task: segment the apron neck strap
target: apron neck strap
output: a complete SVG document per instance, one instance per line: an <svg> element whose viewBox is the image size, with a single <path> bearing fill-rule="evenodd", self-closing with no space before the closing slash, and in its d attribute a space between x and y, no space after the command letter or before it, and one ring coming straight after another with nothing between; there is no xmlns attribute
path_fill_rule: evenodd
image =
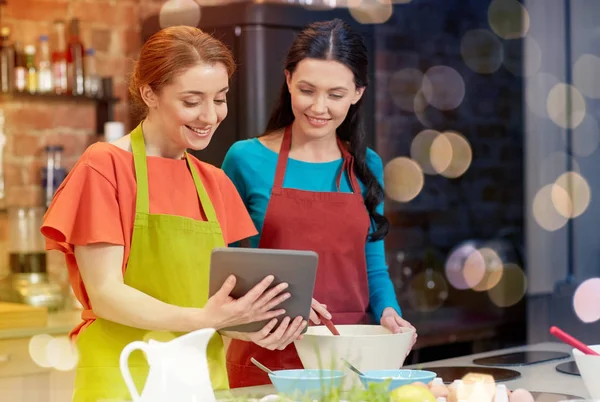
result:
<svg viewBox="0 0 600 402"><path fill-rule="evenodd" d="M145 144L143 135L142 122L140 122L138 126L133 130L130 137L135 169L136 183L137 188L136 193L136 212L149 214L149 200L148 177ZM196 170L193 166L190 157L186 150L184 154L188 168L191 173L201 205L208 221L212 222L217 221L215 210Z"/></svg>
<svg viewBox="0 0 600 402"><path fill-rule="evenodd" d="M130 136L131 146L133 155L136 180L136 213L140 213L149 214L149 199L148 180L145 145L142 128L142 122L140 122L138 126L133 130Z"/></svg>
<svg viewBox="0 0 600 402"><path fill-rule="evenodd" d="M291 148L292 132L292 125L290 124L285 129L279 153L274 182L274 188L278 189L282 189L289 153ZM348 151L340 139L336 136L337 143L344 160L343 166L338 174L336 181L337 190L340 191L340 184L342 175L345 170L347 172L351 182L352 189L354 193L360 193L360 188L354 173L354 159Z"/></svg>
<svg viewBox="0 0 600 402"><path fill-rule="evenodd" d="M291 146L291 124L285 128L283 137L278 156L278 159L274 181L274 188L279 189L283 188L283 184L287 163L289 154Z"/></svg>
<svg viewBox="0 0 600 402"><path fill-rule="evenodd" d="M186 150L185 153L185 157L187 162L188 168L191 172L192 176L202 208L203 208L207 221L212 222L217 222L217 219L214 207L198 174L192 163L191 158Z"/></svg>

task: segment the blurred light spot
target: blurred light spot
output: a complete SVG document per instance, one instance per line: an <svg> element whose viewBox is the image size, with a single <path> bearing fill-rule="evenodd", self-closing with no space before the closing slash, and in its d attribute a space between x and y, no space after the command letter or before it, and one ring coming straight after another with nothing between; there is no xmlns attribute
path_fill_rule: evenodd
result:
<svg viewBox="0 0 600 402"><path fill-rule="evenodd" d="M503 263L501 259L493 249L485 247L478 250L482 257L484 262L484 276L473 288L473 290L481 292L490 290L498 284L502 276L503 270Z"/></svg>
<svg viewBox="0 0 600 402"><path fill-rule="evenodd" d="M431 145L430 153L430 157L431 165L436 173L440 173L446 171L450 165L452 161L453 155L453 151L452 144L449 139L447 135L442 133L434 139Z"/></svg>
<svg viewBox="0 0 600 402"><path fill-rule="evenodd" d="M598 56L591 54L583 54L578 58L573 67L573 82L577 89L587 97L596 99L600 98L600 59Z"/></svg>
<svg viewBox="0 0 600 402"><path fill-rule="evenodd" d="M555 85L559 83L558 79L552 75L547 73L539 73L535 74L527 80L526 97L526 103L531 112L540 117L544 118L548 117L547 106L546 106L549 93Z"/></svg>
<svg viewBox="0 0 600 402"><path fill-rule="evenodd" d="M47 334L39 334L32 337L29 342L29 354L32 359L38 366L43 367L50 367L53 365L48 361L47 354L47 349L48 345L54 338Z"/></svg>
<svg viewBox="0 0 600 402"><path fill-rule="evenodd" d="M439 173L445 177L450 178L456 178L464 174L469 167L472 161L472 151L469 142L459 133L449 131L441 134L450 142L452 149L452 158L448 167Z"/></svg>
<svg viewBox="0 0 600 402"><path fill-rule="evenodd" d="M557 83L551 90L548 95L547 102L548 116L559 126L565 128L576 128L581 124L586 114L586 103L584 98L580 92L573 86L562 83ZM571 102L571 112L569 117L566 107L567 105L567 96L570 96Z"/></svg>
<svg viewBox="0 0 600 402"><path fill-rule="evenodd" d="M559 176L569 170L569 163L571 171L580 172L580 166L576 159L566 154L565 152L557 151L546 156L542 162L540 172L540 183L546 183L544 184L554 183Z"/></svg>
<svg viewBox="0 0 600 402"><path fill-rule="evenodd" d="M473 288L480 284L483 279L484 279L486 271L486 262L484 257L479 250L475 250L474 252L469 255L465 262L463 271L463 275L468 288Z"/></svg>
<svg viewBox="0 0 600 402"><path fill-rule="evenodd" d="M589 184L582 176L575 172L567 172L562 175L556 180L555 184L552 188L552 200L558 213L567 218L576 218L585 212L590 203L591 197L591 192ZM565 193L569 202L563 201Z"/></svg>
<svg viewBox="0 0 600 402"><path fill-rule="evenodd" d="M587 280L586 280L580 284L575 292L573 300L573 307L579 319L586 323L592 323L600 320L600 278L592 278Z"/></svg>
<svg viewBox="0 0 600 402"><path fill-rule="evenodd" d="M143 340L145 342L149 342L147 341L154 340L160 342L168 342L176 338L175 334L172 333L167 331L150 331L144 335Z"/></svg>
<svg viewBox="0 0 600 402"><path fill-rule="evenodd" d="M499 307L509 307L519 302L525 295L527 287L527 279L523 271L518 265L511 263L506 263L503 270L503 274L498 284L486 292L492 302Z"/></svg>
<svg viewBox="0 0 600 402"><path fill-rule="evenodd" d="M454 69L447 66L434 66L427 71L423 77L422 90L424 96L428 103L440 110L451 110L457 108L461 103L465 94L465 86L462 76Z"/></svg>
<svg viewBox="0 0 600 402"><path fill-rule="evenodd" d="M421 167L424 173L432 175L437 174L445 170L450 164L452 157L452 145L446 136L434 130L426 129L417 134L413 140L411 146L411 156Z"/></svg>
<svg viewBox="0 0 600 402"><path fill-rule="evenodd" d="M498 36L504 39L515 39L525 36L530 27L530 19L529 14L524 6L516 0L493 0L488 9L488 20L491 28Z"/></svg>
<svg viewBox="0 0 600 402"><path fill-rule="evenodd" d="M447 259L445 265L445 273L449 283L455 288L461 290L469 289L470 287L465 278L464 271L465 264L470 255L477 252L477 248L474 242L465 242L454 248ZM484 277L482 273L480 277Z"/></svg>
<svg viewBox="0 0 600 402"><path fill-rule="evenodd" d="M337 0L318 0L316 1L310 0L310 5L308 0L304 5L305 8L311 10L325 10L335 8L337 4ZM265 2L265 0L261 0L261 2ZM255 4L258 1L254 0Z"/></svg>
<svg viewBox="0 0 600 402"><path fill-rule="evenodd" d="M400 202L407 202L413 199L419 194L423 187L424 183L424 177L423 172L419 165L414 161L406 157L398 157L388 162L384 170L385 191L390 199Z"/></svg>
<svg viewBox="0 0 600 402"><path fill-rule="evenodd" d="M504 41L504 51L503 64L506 69L515 75L529 77L536 73L540 70L542 61L542 51L538 43L531 36L527 36L522 39L508 40Z"/></svg>
<svg viewBox="0 0 600 402"><path fill-rule="evenodd" d="M503 47L501 41L492 32L482 29L477 29L466 32L461 41L461 45L460 49L462 57L466 65L472 70L481 74L491 74L499 69L503 60Z"/></svg>
<svg viewBox="0 0 600 402"><path fill-rule="evenodd" d="M349 0L348 3L349 12L356 21L363 24L381 24L386 22L391 16L393 12L393 6L390 0Z"/></svg>
<svg viewBox="0 0 600 402"><path fill-rule="evenodd" d="M401 109L408 112L415 112L415 98L420 89L422 84L423 74L420 70L411 68L406 68L394 73L391 77L389 83L389 88L394 104Z"/></svg>
<svg viewBox="0 0 600 402"><path fill-rule="evenodd" d="M415 95L413 106L415 115L424 127L430 127L432 126L426 116L426 110L429 105L422 91L420 91Z"/></svg>
<svg viewBox="0 0 600 402"><path fill-rule="evenodd" d="M434 311L441 307L448 298L448 287L443 275L428 267L425 271L418 274L411 280L409 290L409 299L413 308L421 312L429 312Z"/></svg>
<svg viewBox="0 0 600 402"><path fill-rule="evenodd" d="M555 184L548 184L540 189L535 196L533 202L533 213L535 221L537 222L539 226L548 231L555 231L563 227L567 223L567 218L559 214L555 206L555 202L563 204L570 202L567 192L559 189L555 190L554 198L552 192Z"/></svg>
<svg viewBox="0 0 600 402"><path fill-rule="evenodd" d="M79 355L75 344L67 336L63 336L52 339L47 346L47 359L52 367L60 371L68 371L72 370L76 367L79 357Z"/></svg>
<svg viewBox="0 0 600 402"><path fill-rule="evenodd" d="M159 13L159 23L161 28L180 25L185 25L195 27L197 27L201 16L201 10L199 4L192 0L167 0L162 6Z"/></svg>
<svg viewBox="0 0 600 402"><path fill-rule="evenodd" d="M600 143L600 128L597 120L592 116L594 115L588 113L581 124L572 131L572 149L573 153L579 156L586 157L592 155L597 150Z"/></svg>
<svg viewBox="0 0 600 402"><path fill-rule="evenodd" d="M555 184L551 185L551 198L552 204L555 210L563 217L568 218L573 208L571 199L568 192L565 188Z"/></svg>

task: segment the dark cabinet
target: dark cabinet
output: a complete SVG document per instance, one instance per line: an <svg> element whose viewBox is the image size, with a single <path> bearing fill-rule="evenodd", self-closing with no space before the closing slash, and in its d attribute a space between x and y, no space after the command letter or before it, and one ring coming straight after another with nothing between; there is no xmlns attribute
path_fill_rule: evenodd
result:
<svg viewBox="0 0 600 402"><path fill-rule="evenodd" d="M265 129L272 108L277 99L284 77L283 69L285 56L297 33L307 24L315 21L341 18L359 31L363 36L369 52L370 68L370 87L365 96L365 130L369 138L369 144L373 147L374 127L374 49L373 26L358 24L346 9L308 9L300 5L241 2L216 6L202 7L199 27L222 41L233 51L238 69L232 80L228 97L228 116L217 130L208 149L193 153L204 161L220 166L229 147L236 141L257 136ZM160 29L157 14L142 22L142 36L143 42Z"/></svg>

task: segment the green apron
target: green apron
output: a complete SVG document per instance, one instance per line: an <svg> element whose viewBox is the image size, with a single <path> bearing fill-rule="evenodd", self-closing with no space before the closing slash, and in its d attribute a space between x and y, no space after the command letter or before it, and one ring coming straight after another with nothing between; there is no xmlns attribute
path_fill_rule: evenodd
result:
<svg viewBox="0 0 600 402"><path fill-rule="evenodd" d="M186 307L203 307L208 300L209 266L211 252L215 247L224 247L224 240L213 206L187 153L185 155L188 167L191 172L207 221L199 221L186 217L149 213L149 197L145 145L141 124L130 134L137 182L136 211L130 253L124 277L124 283L166 303ZM153 339L162 340L182 335L181 333L158 333L144 330L97 318L88 327L83 329L76 340L79 354L73 401L78 402L96 402L103 399L131 399L119 368L119 359L122 349L132 341ZM223 341L219 334L215 334L208 345L207 354L212 383L215 390L228 389ZM148 368L143 352L135 351L130 357L129 364L132 376L140 393L144 386Z"/></svg>

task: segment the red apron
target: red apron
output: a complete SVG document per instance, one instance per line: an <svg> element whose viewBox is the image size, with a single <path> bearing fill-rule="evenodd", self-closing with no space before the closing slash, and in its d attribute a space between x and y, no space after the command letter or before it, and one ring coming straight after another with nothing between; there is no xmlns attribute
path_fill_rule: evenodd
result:
<svg viewBox="0 0 600 402"><path fill-rule="evenodd" d="M353 159L338 138L338 145L345 160L337 178L337 192L315 192L282 187L291 144L291 125L285 129L279 155L272 192L265 216L259 248L310 250L317 252L319 257L316 283L313 297L321 303L326 304L335 324L355 324L368 323L369 296L366 267L365 247L370 226L370 219L353 167ZM303 368L293 343L281 351L271 351L253 343L233 339L228 347L226 360L230 386L234 388L269 384L270 380L266 374L251 363L251 356L273 370ZM348 173L353 193L339 192L343 171Z"/></svg>

